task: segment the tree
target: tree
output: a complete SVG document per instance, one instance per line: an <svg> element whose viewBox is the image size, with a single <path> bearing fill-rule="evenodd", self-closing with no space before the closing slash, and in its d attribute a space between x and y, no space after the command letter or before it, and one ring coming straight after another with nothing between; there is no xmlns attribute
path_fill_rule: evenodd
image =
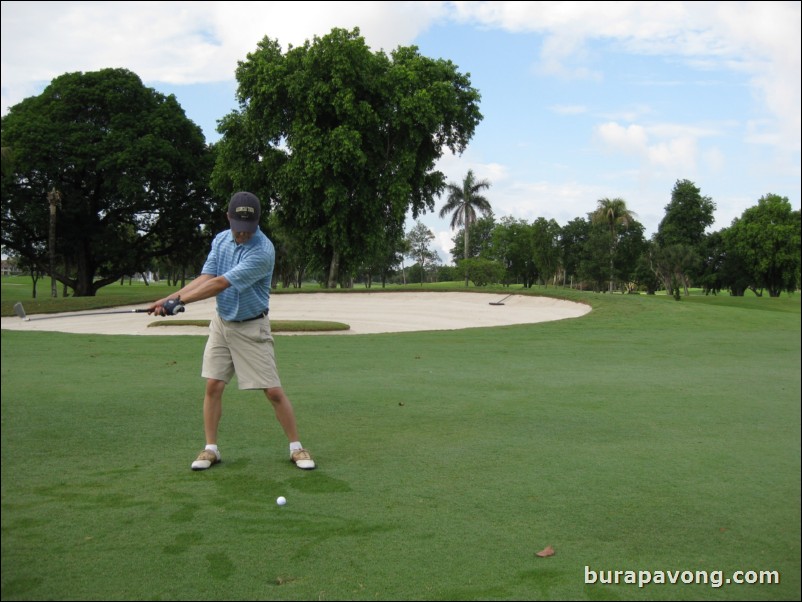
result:
<svg viewBox="0 0 802 602"><path fill-rule="evenodd" d="M283 288L300 288L310 267L314 264L314 258L307 245L304 244L304 237L299 234L295 235L287 230L278 220L275 214L271 214L268 218L267 225L265 229L274 245L276 252L276 258L274 270L274 288L279 282Z"/></svg>
<svg viewBox="0 0 802 602"><path fill-rule="evenodd" d="M455 265L459 259L464 258L465 242L466 231L468 236L469 244L468 253L469 257L474 257L495 258L495 253L493 236L493 232L496 227L495 216L490 212L486 216L477 218L469 227L458 231L452 239L453 245L449 252Z"/></svg>
<svg viewBox="0 0 802 602"><path fill-rule="evenodd" d="M758 295L765 287L771 297L778 297L784 289L790 293L798 288L800 283L800 210L793 211L788 199L775 194L767 194L759 200L757 205L745 210L740 218L735 219L725 235L725 245L728 252L738 257L750 279L750 288Z"/></svg>
<svg viewBox="0 0 802 602"><path fill-rule="evenodd" d="M640 260L649 251L649 245L644 235L645 228L639 221L633 220L624 232L620 234L615 256L616 278L623 283L628 292L633 292L636 287L645 280L644 284L648 287L654 279L651 272L642 273L641 269Z"/></svg>
<svg viewBox="0 0 802 602"><path fill-rule="evenodd" d="M427 262L434 263L437 255L435 251L430 248L431 241L435 239L435 235L420 221L416 221L415 225L407 235L405 248L409 248L408 255L419 263L421 271L421 284L422 286L425 273L425 267Z"/></svg>
<svg viewBox="0 0 802 602"><path fill-rule="evenodd" d="M722 287L727 287L731 296L743 296L748 288L753 285L753 280L749 270L746 265L746 259L741 256L734 243L730 241L730 230L726 227L716 234L720 235L721 255L721 260L718 270Z"/></svg>
<svg viewBox="0 0 802 602"><path fill-rule="evenodd" d="M548 220L540 216L533 223L531 227L533 246L533 258L542 283L547 286L548 280L556 275L561 259L560 235L561 231L559 224L554 219Z"/></svg>
<svg viewBox="0 0 802 602"><path fill-rule="evenodd" d="M578 273L581 283L582 291L587 286L598 292L602 292L609 287L610 273L610 235L608 226L603 223L595 223L591 221L586 240L582 244L582 250Z"/></svg>
<svg viewBox="0 0 802 602"><path fill-rule="evenodd" d="M635 219L635 214L627 208L626 203L623 199L619 198L611 199L605 198L598 201L597 209L591 215L591 222L598 224L603 224L607 227L609 234L609 292L613 293L614 271L614 258L616 249L618 242L618 231L619 227L627 228Z"/></svg>
<svg viewBox="0 0 802 602"><path fill-rule="evenodd" d="M411 251L411 244L408 238L406 237L400 241L399 246L399 252L401 256L400 262L401 266L402 280L402 284L406 285L407 281L407 276L406 271L403 260L403 257L410 255Z"/></svg>
<svg viewBox="0 0 802 602"><path fill-rule="evenodd" d="M399 230L396 236L392 236L392 232L388 231L385 240L385 244L375 250L374 254L363 257L359 270L362 275L367 288L371 288L374 277L379 276L384 289L391 274L398 265L402 263L403 258L403 254L408 248L408 243L404 241L404 234L403 230Z"/></svg>
<svg viewBox="0 0 802 602"><path fill-rule="evenodd" d="M656 252L656 242L643 239L643 250L636 260L633 276L634 280L639 288L645 288L648 295L654 295L660 286L661 280L655 266L654 260L654 256Z"/></svg>
<svg viewBox="0 0 802 602"><path fill-rule="evenodd" d="M701 259L705 251L705 231L714 221L715 203L708 197L702 196L699 188L690 180L678 180L672 190L671 201L665 208L666 213L659 225L653 239L660 249L662 254L669 258L668 264L672 266L665 274L667 289L672 278L683 284L686 296L690 282L701 279L705 264ZM684 266L681 273L676 272L679 258L685 258L681 262Z"/></svg>
<svg viewBox="0 0 802 602"><path fill-rule="evenodd" d="M338 29L283 53L277 41L264 38L237 69L239 109L220 121L221 149L212 184L221 191L233 182L259 193L261 198L268 199L287 229L303 232L315 254L328 266L326 286L335 287L341 266L357 267L389 246L411 211L413 218L434 208L434 198L445 188L445 176L433 168L446 149L461 154L482 117L478 109L479 93L470 86L469 75L461 74L451 61L423 57L414 46L398 48L388 56L382 51L372 53L357 29L350 31Z"/></svg>
<svg viewBox="0 0 802 602"><path fill-rule="evenodd" d="M653 246L654 258L656 270L662 279L667 293L673 295L676 300L680 300L680 286L682 286L686 297L689 293L688 288L689 284L687 274L699 261L698 255L689 244L676 243L665 247Z"/></svg>
<svg viewBox="0 0 802 602"><path fill-rule="evenodd" d="M463 271L469 275L469 279L478 287L500 283L504 279L505 273L504 267L500 262L480 257L459 260L458 267Z"/></svg>
<svg viewBox="0 0 802 602"><path fill-rule="evenodd" d="M52 274L62 283L72 288L76 296L93 296L99 288L143 269L156 257L181 255L206 246L200 226L209 222L212 203L206 188L211 166L201 129L187 118L173 95L167 97L143 85L138 76L124 69L105 69L97 72L65 74L53 80L41 95L25 99L2 118L3 144L14 148L13 168L2 179L2 244L25 258L30 266L48 266L49 205L48 192L57 189L61 196L61 206L56 208L59 228L55 251L71 269Z"/></svg>
<svg viewBox="0 0 802 602"><path fill-rule="evenodd" d="M590 236L592 225L590 221L584 218L579 217L572 220L562 227L560 240L562 249L563 265L563 274L571 278L571 286L573 286L573 278L579 276L580 272L580 266L585 256L586 250L586 244Z"/></svg>
<svg viewBox="0 0 802 602"><path fill-rule="evenodd" d="M447 197L446 202L439 212L441 219L451 214L451 229L465 226L464 247L464 260L469 259L469 234L470 227L476 220L477 210L485 215L491 214L492 210L490 203L480 192L485 189L490 187L490 183L484 179L477 182L472 170L469 170L461 185L450 183L446 186ZM468 274L466 270L465 279L465 286L468 287Z"/></svg>
<svg viewBox="0 0 802 602"><path fill-rule="evenodd" d="M714 221L715 203L708 197L702 196L698 187L692 182L688 180L678 180L672 191L671 201L665 208L666 214L659 224L655 239L662 248L678 244L687 245L695 249L703 242L705 231Z"/></svg>
<svg viewBox="0 0 802 602"><path fill-rule="evenodd" d="M724 277L724 266L726 262L726 251L724 245L724 237L721 232L713 232L705 238L700 246L699 255L701 268L698 277L698 283L703 289L706 295L713 293L715 296L725 286Z"/></svg>
<svg viewBox="0 0 802 602"><path fill-rule="evenodd" d="M493 250L493 258L505 267L507 283L513 281L522 283L525 288L529 288L534 284L537 274L537 270L534 259L535 254L534 243L533 227L524 220L506 216L492 232Z"/></svg>

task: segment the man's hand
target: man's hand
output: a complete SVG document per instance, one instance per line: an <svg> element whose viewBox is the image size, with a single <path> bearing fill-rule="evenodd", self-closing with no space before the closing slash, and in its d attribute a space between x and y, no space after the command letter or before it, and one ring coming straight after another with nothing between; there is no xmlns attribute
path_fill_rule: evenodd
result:
<svg viewBox="0 0 802 602"><path fill-rule="evenodd" d="M183 302L182 303L179 297L178 299L169 299L162 305L163 315L175 315L181 312L185 312L185 306Z"/></svg>
<svg viewBox="0 0 802 602"><path fill-rule="evenodd" d="M186 305L180 300L180 296L176 298L164 299L155 302L148 308L148 314L153 314L160 316L176 315L178 313L185 311L184 306Z"/></svg>

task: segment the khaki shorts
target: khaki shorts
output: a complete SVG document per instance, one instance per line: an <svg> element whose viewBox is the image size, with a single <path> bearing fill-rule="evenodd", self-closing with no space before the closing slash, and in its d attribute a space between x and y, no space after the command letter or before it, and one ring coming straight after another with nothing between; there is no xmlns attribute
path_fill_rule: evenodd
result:
<svg viewBox="0 0 802 602"><path fill-rule="evenodd" d="M243 322L224 321L216 314L210 322L210 332L203 356L202 377L214 379L229 383L232 377L236 374L239 389L264 389L281 387L276 366L273 338L271 334L269 317Z"/></svg>

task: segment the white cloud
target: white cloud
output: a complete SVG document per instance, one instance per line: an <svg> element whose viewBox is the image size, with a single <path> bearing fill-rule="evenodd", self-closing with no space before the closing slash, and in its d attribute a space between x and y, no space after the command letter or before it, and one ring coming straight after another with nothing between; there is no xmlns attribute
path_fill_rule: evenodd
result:
<svg viewBox="0 0 802 602"><path fill-rule="evenodd" d="M644 127L637 125L622 126L614 122L609 122L596 127L596 134L603 144L615 150L629 154L641 154L645 153L648 147L647 141L648 137Z"/></svg>
<svg viewBox="0 0 802 602"><path fill-rule="evenodd" d="M55 77L67 72L100 70L109 67L124 67L138 74L144 81L177 84L219 82L233 79L237 62L245 59L265 36L278 40L282 47L301 45L315 35L324 35L336 26L350 30L359 23L361 34L372 48L390 50L402 44L408 44L442 14L442 3L284 2L4 2L2 6L2 108L5 115L8 107L39 91Z"/></svg>
<svg viewBox="0 0 802 602"><path fill-rule="evenodd" d="M614 122L608 122L595 127L595 135L604 147L611 151L633 156L651 166L671 171L691 173L696 171L699 158L698 141L702 138L716 136L717 132L713 127L708 128L674 124L656 124L645 126L635 124L624 126Z"/></svg>
<svg viewBox="0 0 802 602"><path fill-rule="evenodd" d="M682 136L649 146L647 155L650 163L655 166L682 173L694 172L696 170L697 154L697 147L695 138L688 136Z"/></svg>
<svg viewBox="0 0 802 602"><path fill-rule="evenodd" d="M451 263L452 256L451 255L451 250L454 246L453 238L456 236L456 232L449 230L446 231L440 230L435 233L436 239L436 249L441 257L443 263L447 265Z"/></svg>

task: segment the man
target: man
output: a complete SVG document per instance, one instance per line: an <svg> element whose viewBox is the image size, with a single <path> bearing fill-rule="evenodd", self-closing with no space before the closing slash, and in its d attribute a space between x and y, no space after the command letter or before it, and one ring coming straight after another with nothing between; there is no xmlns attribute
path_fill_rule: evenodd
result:
<svg viewBox="0 0 802 602"><path fill-rule="evenodd" d="M199 276L177 292L155 302L149 307L148 312L163 316L174 315L184 310L184 305L216 296L216 314L210 324L210 332L203 356L202 376L206 379L203 411L206 446L191 465L192 470L205 470L222 460L218 445L218 428L222 413L222 398L225 387L236 373L239 389L261 389L274 408L275 415L290 443L290 459L299 468L307 470L316 468L310 453L300 444L293 406L284 391L278 376L268 314L270 289L275 260L275 250L271 241L259 228L261 209L260 200L251 192L237 192L231 197L227 214L230 230L219 233L213 240L211 249Z"/></svg>

